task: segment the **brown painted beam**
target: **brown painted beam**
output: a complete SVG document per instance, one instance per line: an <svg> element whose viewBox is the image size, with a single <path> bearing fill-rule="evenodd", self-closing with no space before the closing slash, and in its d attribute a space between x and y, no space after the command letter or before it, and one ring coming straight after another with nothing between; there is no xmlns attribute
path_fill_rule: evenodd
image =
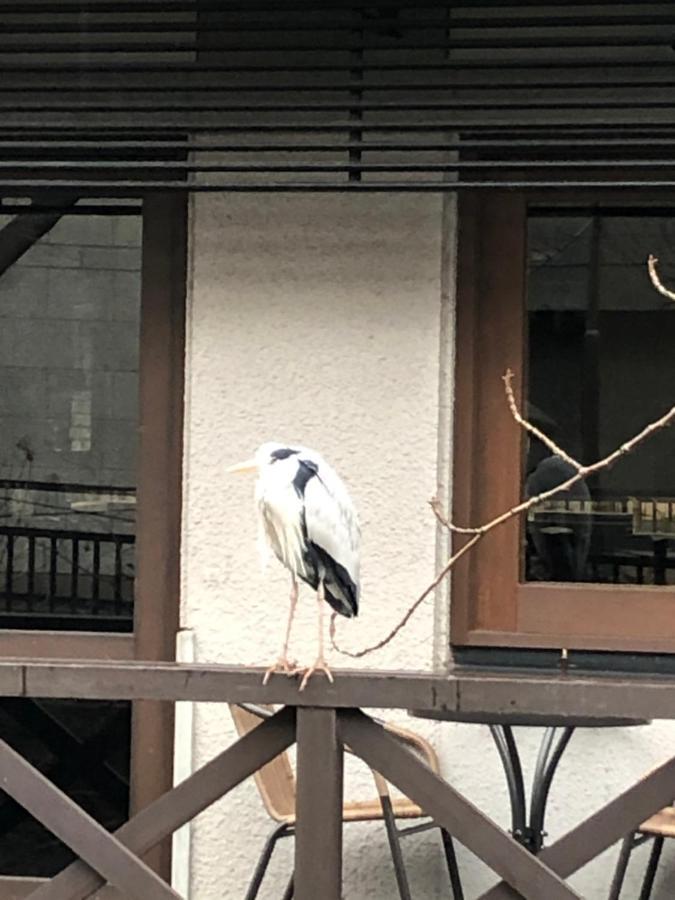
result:
<svg viewBox="0 0 675 900"><path fill-rule="evenodd" d="M633 831L645 820L667 804L675 794L675 757L652 771L638 782L541 852L539 856L551 869L566 878L603 852L617 841ZM483 894L478 900L514 900L518 895L502 882Z"/></svg>
<svg viewBox="0 0 675 900"><path fill-rule="evenodd" d="M71 209L78 199L77 195L60 195L56 197L50 197L50 203L64 209L56 212L20 214L16 216L0 230L0 276L6 271L41 238L50 231L67 212Z"/></svg>
<svg viewBox="0 0 675 900"><path fill-rule="evenodd" d="M56 652L60 660L103 660L128 661L134 659L134 638L132 634L122 633L88 632L69 632L46 630L35 631L19 629L0 630L0 659L15 659L20 656L35 659L53 660Z"/></svg>
<svg viewBox="0 0 675 900"><path fill-rule="evenodd" d="M420 673L336 671L334 685L320 677L311 679L303 692L299 692L299 678L274 675L266 686L262 684L264 669L216 665L137 662L114 664L91 662L32 662L25 664L26 695L40 697L85 697L103 699L152 699L266 703L299 706L343 707L456 708L456 687L451 679Z"/></svg>
<svg viewBox="0 0 675 900"><path fill-rule="evenodd" d="M179 900L179 895L132 852L7 744L0 739L0 784L5 792L24 807L27 811L126 896L140 900Z"/></svg>
<svg viewBox="0 0 675 900"><path fill-rule="evenodd" d="M145 808L115 832L115 838L135 853L142 854L190 820L275 757L286 750L295 740L295 710L286 708L262 723L184 781ZM30 900L83 900L103 884L103 879L92 868L82 861L76 861L30 894Z"/></svg>
<svg viewBox="0 0 675 900"><path fill-rule="evenodd" d="M526 900L580 900L579 895L538 858L533 855L430 769L379 725L358 710L338 712L339 733L343 741L358 756L415 802L430 816L496 872Z"/></svg>
<svg viewBox="0 0 675 900"><path fill-rule="evenodd" d="M343 761L343 748L337 734L336 710L308 708L297 711L297 776L294 893L296 900L340 900L342 893Z"/></svg>
<svg viewBox="0 0 675 900"><path fill-rule="evenodd" d="M21 666L25 678L20 695L43 698L148 699L263 703L334 708L385 708L416 709L420 715L435 713L438 719L486 721L498 718L506 723L525 720L542 724L599 717L603 719L650 718L675 719L675 676L648 676L623 673L548 673L523 671L481 674L457 668L441 676L422 672L335 670L335 684L321 678L311 679L304 692L298 692L299 680L275 675L265 687L262 683L263 669L234 666L133 661L116 663L100 661L58 661L14 659L0 662L0 676L4 666Z"/></svg>
<svg viewBox="0 0 675 900"><path fill-rule="evenodd" d="M151 194L143 202L139 391L140 421L137 481L136 534L137 569L134 590L134 631L136 659L173 661L179 620L183 417L187 235L187 197L183 194ZM131 807L132 815L168 790L172 785L174 712L172 704L141 700L132 704ZM170 872L170 845L167 841L153 852L151 863L167 878Z"/></svg>

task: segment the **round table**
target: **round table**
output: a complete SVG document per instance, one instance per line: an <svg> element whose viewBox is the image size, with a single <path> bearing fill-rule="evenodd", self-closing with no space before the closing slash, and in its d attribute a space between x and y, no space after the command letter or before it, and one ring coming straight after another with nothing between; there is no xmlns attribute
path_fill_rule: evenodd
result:
<svg viewBox="0 0 675 900"><path fill-rule="evenodd" d="M544 826L548 797L555 772L576 728L584 727L591 728L626 727L648 724L648 720L639 719L533 715L520 713L485 714L452 710L409 710L410 715L420 718L488 725L505 772L511 808L511 832L514 838L533 853L538 853L542 849L546 835ZM513 729L520 726L544 728L531 785L529 809L527 804L524 778L520 755Z"/></svg>

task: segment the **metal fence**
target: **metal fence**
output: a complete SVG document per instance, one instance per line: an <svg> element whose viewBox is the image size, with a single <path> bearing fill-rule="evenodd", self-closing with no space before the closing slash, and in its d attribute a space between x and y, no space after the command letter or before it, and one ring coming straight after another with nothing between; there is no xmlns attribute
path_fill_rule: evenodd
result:
<svg viewBox="0 0 675 900"><path fill-rule="evenodd" d="M128 630L131 626L133 603L133 562L124 566L125 550L134 551L135 535L12 526L0 526L0 560L4 560L0 590L0 627L77 628L89 630Z"/></svg>

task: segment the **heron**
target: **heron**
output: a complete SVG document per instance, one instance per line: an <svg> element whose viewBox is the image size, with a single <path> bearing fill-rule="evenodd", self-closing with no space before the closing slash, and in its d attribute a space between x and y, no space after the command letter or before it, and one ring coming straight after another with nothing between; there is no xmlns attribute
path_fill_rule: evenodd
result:
<svg viewBox="0 0 675 900"><path fill-rule="evenodd" d="M355 508L344 483L332 467L317 452L301 446L269 442L261 445L250 460L230 467L227 472L257 472L255 492L259 525L259 543L265 559L272 552L291 574L290 607L281 654L266 671L263 680L264 685L277 672L293 675L302 673L301 691L315 672L322 672L332 683L333 677L325 659L324 638L324 619L325 601L339 614L351 618L359 613L360 528ZM316 593L317 606L318 650L314 663L306 668L299 668L288 659L289 642L299 594L298 578L308 584Z"/></svg>

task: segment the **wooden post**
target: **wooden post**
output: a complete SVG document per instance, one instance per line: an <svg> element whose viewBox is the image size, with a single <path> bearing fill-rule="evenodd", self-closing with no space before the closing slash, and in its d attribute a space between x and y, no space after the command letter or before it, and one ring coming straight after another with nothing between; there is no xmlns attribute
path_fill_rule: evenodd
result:
<svg viewBox="0 0 675 900"><path fill-rule="evenodd" d="M297 715L297 772L295 866L294 897L298 900L341 900L342 869L343 762L343 749L337 735L336 710L311 708L298 708Z"/></svg>
<svg viewBox="0 0 675 900"><path fill-rule="evenodd" d="M173 660L179 619L181 502L187 230L187 198L183 193L170 195L151 195L144 199L139 391L141 415L136 520L136 569L134 622L136 658L146 660ZM131 812L137 812L169 789L172 785L174 708L170 704L140 700L132 705ZM167 880L171 873L169 840L150 855L149 861Z"/></svg>

